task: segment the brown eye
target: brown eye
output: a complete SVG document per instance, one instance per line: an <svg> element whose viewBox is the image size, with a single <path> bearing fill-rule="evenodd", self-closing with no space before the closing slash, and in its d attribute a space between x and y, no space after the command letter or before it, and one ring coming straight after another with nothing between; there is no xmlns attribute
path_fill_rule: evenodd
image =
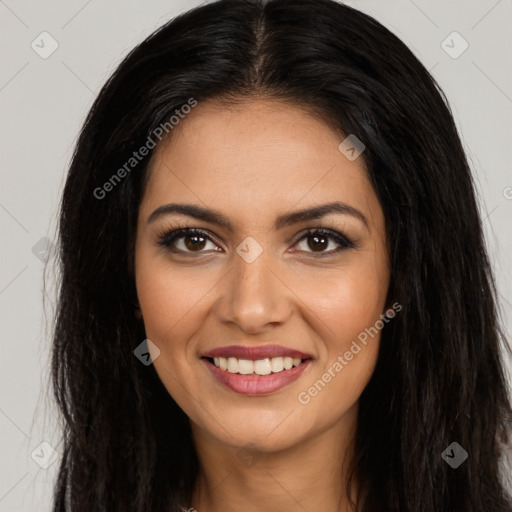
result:
<svg viewBox="0 0 512 512"><path fill-rule="evenodd" d="M322 228L317 229L309 230L298 242L298 244L304 241L307 241L305 245L307 246L305 252L310 252L320 254L329 254L336 253L345 249L356 247L351 241L340 233ZM332 248L329 250L325 250L330 247Z"/></svg>
<svg viewBox="0 0 512 512"><path fill-rule="evenodd" d="M158 239L157 244L167 248L175 252L192 253L201 253L210 242L213 250L218 247L211 239L206 232L191 228L182 228L162 234Z"/></svg>
<svg viewBox="0 0 512 512"><path fill-rule="evenodd" d="M189 250L194 251L203 249L206 244L206 237L204 237L200 235L188 235L182 237L184 241L185 245Z"/></svg>
<svg viewBox="0 0 512 512"><path fill-rule="evenodd" d="M322 251L328 247L329 240L328 237L324 236L325 235L318 236L314 235L316 236L308 236L307 241L308 239L308 247L309 247L314 251Z"/></svg>
<svg viewBox="0 0 512 512"><path fill-rule="evenodd" d="M175 252L190 253L201 253L206 247L208 243L212 243L212 250L218 250L218 246L214 243L206 232L193 228L181 228L161 235L158 240L158 245L164 246ZM296 243L299 244L307 240L306 247L303 252L317 253L319 255L336 253L342 250L355 247L351 241L340 233L322 228L310 230Z"/></svg>

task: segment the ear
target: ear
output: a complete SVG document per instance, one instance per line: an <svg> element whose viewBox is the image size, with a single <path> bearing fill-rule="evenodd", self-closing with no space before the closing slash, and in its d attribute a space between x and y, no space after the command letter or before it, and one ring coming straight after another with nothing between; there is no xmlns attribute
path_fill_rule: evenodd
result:
<svg viewBox="0 0 512 512"><path fill-rule="evenodd" d="M137 307L134 311L134 315L137 320L141 320L142 318L142 314L140 309L138 308Z"/></svg>

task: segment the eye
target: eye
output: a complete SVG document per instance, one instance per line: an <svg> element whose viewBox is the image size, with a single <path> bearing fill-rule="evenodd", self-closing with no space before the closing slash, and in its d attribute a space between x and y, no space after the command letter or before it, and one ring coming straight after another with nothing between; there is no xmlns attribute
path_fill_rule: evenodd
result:
<svg viewBox="0 0 512 512"><path fill-rule="evenodd" d="M340 233L332 230L318 227L319 228L310 229L298 240L297 244L306 241L305 246L310 249L312 253L329 254L336 253L349 248L354 248L355 246L349 239ZM333 245L339 247L329 250L325 250L329 247Z"/></svg>
<svg viewBox="0 0 512 512"><path fill-rule="evenodd" d="M212 240L209 234L205 231L194 228L181 228L162 233L157 240L158 245L168 248L174 252L189 253L197 253L206 252L208 243L213 246L210 248L218 252L218 247ZM297 241L295 245L305 242L306 249L300 249L306 252L317 253L321 255L326 254L333 254L349 248L354 248L355 246L349 239L340 233L329 229L318 227L309 230Z"/></svg>
<svg viewBox="0 0 512 512"><path fill-rule="evenodd" d="M209 241L212 244L214 249L219 246L214 244L207 232L193 228L181 228L161 234L158 238L157 244L173 250L176 252L194 252L201 253Z"/></svg>

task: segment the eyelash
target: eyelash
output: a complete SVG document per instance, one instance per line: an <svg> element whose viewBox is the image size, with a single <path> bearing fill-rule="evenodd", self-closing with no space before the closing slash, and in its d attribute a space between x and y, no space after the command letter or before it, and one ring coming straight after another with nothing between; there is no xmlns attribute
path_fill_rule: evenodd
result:
<svg viewBox="0 0 512 512"><path fill-rule="evenodd" d="M209 236L208 232L200 229L199 228L181 228L168 230L161 233L157 236L157 244L174 252L185 254L200 254L204 251L185 251L172 249L172 245L176 240L190 236L202 236L216 245L214 240ZM355 248L355 244L345 236L336 231L319 226L317 227L308 229L295 243L294 246L303 240L318 235L329 238L336 242L340 246L336 249L328 251L321 251L317 253L310 251L316 257L321 257L327 255L331 255L350 248Z"/></svg>

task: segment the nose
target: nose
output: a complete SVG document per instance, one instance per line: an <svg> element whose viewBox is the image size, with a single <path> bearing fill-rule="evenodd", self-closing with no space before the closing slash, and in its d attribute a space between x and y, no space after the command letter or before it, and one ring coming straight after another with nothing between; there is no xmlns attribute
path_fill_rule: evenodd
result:
<svg viewBox="0 0 512 512"><path fill-rule="evenodd" d="M217 314L220 322L235 324L242 330L247 333L255 334L284 323L289 319L293 310L293 293L285 283L279 265L272 261L273 257L270 251L264 250L262 254L255 260L249 263L237 254L233 255L232 267L220 284L220 296L217 302Z"/></svg>

